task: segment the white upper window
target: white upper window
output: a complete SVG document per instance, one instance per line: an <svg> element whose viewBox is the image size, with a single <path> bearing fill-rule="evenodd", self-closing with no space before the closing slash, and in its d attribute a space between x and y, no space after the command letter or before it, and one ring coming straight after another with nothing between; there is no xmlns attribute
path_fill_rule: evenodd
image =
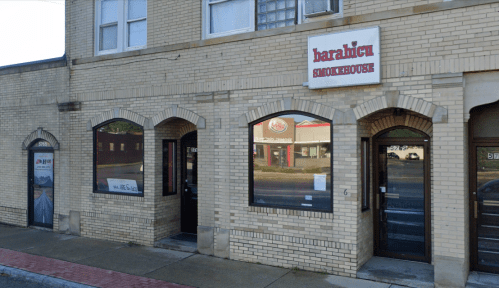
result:
<svg viewBox="0 0 499 288"><path fill-rule="evenodd" d="M217 37L240 33L254 31L255 21L253 12L255 8L254 4L255 0L203 0L203 35L207 38Z"/></svg>
<svg viewBox="0 0 499 288"><path fill-rule="evenodd" d="M343 0L203 0L203 24L202 35L203 39L225 36L235 34L295 25L304 22L308 22L307 18L312 17L329 14L335 14L335 17L341 17L342 13L342 4Z"/></svg>
<svg viewBox="0 0 499 288"><path fill-rule="evenodd" d="M95 49L97 55L113 53L146 48L147 40L147 0L96 0Z"/></svg>

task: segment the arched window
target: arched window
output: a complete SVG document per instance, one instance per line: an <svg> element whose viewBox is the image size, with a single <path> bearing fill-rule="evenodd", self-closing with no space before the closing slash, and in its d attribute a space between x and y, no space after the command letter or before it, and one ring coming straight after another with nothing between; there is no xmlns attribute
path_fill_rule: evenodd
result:
<svg viewBox="0 0 499 288"><path fill-rule="evenodd" d="M143 127L134 123L124 120L113 120L95 128L94 131L94 192L99 193L109 193L129 195L143 196L144 186L143 167L144 161L143 149L139 150L135 149L137 143L143 144L144 138Z"/></svg>
<svg viewBox="0 0 499 288"><path fill-rule="evenodd" d="M250 205L280 208L332 211L332 136L331 121L301 112L288 112L255 121L249 127L250 163L249 167L250 197Z"/></svg>

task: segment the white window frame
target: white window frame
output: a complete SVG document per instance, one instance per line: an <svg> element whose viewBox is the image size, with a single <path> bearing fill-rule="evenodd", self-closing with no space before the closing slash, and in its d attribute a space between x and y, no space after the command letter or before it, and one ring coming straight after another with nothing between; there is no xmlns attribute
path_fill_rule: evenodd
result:
<svg viewBox="0 0 499 288"><path fill-rule="evenodd" d="M220 37L243 33L256 31L255 15L256 11L255 2L258 0L250 0L250 12L248 16L250 21L250 24L248 28L229 31L220 33L210 34L210 17L209 0L202 0L202 40L207 39ZM305 0L298 0L297 13L297 25L314 21L315 20L322 20L339 18L343 18L343 0L339 0L339 9L338 13L331 14L318 17L314 17L312 20L304 16L304 10ZM219 0L221 1L211 2L213 4L226 2L231 0Z"/></svg>
<svg viewBox="0 0 499 288"><path fill-rule="evenodd" d="M343 18L343 4L344 0L338 0L338 5L339 5L338 9L338 13L328 14L320 16L312 17L307 18L303 15L305 10L305 1L303 0L298 0L299 2L300 7L299 11L298 20L299 24L302 23L308 23L316 21L327 20L339 18Z"/></svg>
<svg viewBox="0 0 499 288"><path fill-rule="evenodd" d="M143 49L147 48L147 29L146 32L146 45L128 47L128 23L145 20L147 24L147 7L146 10L146 17L128 20L128 0L118 0L118 5L117 38L117 49L104 50L102 51L99 49L100 45L100 38L101 4L101 0L95 0L95 27L94 31L95 55L103 55L136 50ZM147 0L146 3L147 6Z"/></svg>
<svg viewBox="0 0 499 288"><path fill-rule="evenodd" d="M250 12L248 16L249 18L249 27L247 28L240 29L223 32L211 34L210 31L210 20L211 18L209 4L217 4L230 1L232 0L221 0L213 2L209 2L209 0L203 0L202 7L202 39L207 39L226 36L236 34L255 31L255 17L254 13L255 9L255 0L246 0L250 2L249 8Z"/></svg>

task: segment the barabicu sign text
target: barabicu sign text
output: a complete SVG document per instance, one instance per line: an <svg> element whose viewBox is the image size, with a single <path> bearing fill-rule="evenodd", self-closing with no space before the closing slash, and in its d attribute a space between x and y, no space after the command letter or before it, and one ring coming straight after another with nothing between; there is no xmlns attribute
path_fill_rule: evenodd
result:
<svg viewBox="0 0 499 288"><path fill-rule="evenodd" d="M308 41L308 85L310 89L316 89L358 85L379 84L381 80L380 57L380 27L374 27L357 30L314 36L309 36Z"/></svg>

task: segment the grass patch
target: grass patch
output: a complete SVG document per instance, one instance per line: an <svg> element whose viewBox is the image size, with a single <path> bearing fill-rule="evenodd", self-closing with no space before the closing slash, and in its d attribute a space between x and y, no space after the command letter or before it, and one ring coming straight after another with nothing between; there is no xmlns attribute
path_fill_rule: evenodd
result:
<svg viewBox="0 0 499 288"><path fill-rule="evenodd" d="M318 167L319 168L314 168L304 169L303 172L306 173L322 173L322 169Z"/></svg>

